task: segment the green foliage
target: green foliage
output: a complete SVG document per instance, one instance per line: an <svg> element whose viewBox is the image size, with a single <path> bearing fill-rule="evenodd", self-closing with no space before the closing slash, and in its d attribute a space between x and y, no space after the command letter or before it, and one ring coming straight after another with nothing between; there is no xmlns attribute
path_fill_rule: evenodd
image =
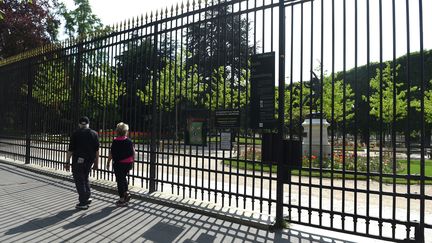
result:
<svg viewBox="0 0 432 243"><path fill-rule="evenodd" d="M220 67L212 72L210 82L204 82L204 79L198 71L198 65L187 67L178 57L177 61L169 61L156 77L156 85L157 103L162 111L173 111L177 103L186 102L195 107L200 107L209 109L228 108L244 108L247 104L246 93L250 89L246 85L246 76L249 75L245 69L241 71L240 80L232 80L229 73L225 67ZM153 83L151 81L146 82L146 86L141 89L137 89L137 95L141 101L147 104L151 104L153 99L152 90Z"/></svg>
<svg viewBox="0 0 432 243"><path fill-rule="evenodd" d="M386 67L382 71L382 78L380 73L380 69L377 68L375 77L370 80L370 87L373 93L369 96L370 115L380 119L381 119L381 113L383 122L388 124L392 123L394 118L397 121L406 118L408 111L408 104L406 94L407 92L402 83L398 82L398 72L401 66L397 64L395 73L394 74L390 63L386 63ZM411 100L410 105L417 108L419 104L417 100ZM418 88L414 86L409 90L414 93ZM369 97L362 96L363 100L367 101ZM396 103L393 102L395 98Z"/></svg>
<svg viewBox="0 0 432 243"><path fill-rule="evenodd" d="M83 82L85 94L84 101L89 102L88 106L92 106L96 105L97 107L104 108L114 107L117 105L119 97L125 94L126 90L125 85L117 82L116 77L117 77L115 71L108 66L108 64L103 64L99 67L93 68L89 75L84 77ZM98 75L91 75L95 73Z"/></svg>
<svg viewBox="0 0 432 243"><path fill-rule="evenodd" d="M431 124L432 124L432 91L431 89L427 89L424 93L424 114L426 123ZM420 111L420 107L418 105L418 111ZM430 80L430 84L432 85L432 80Z"/></svg>
<svg viewBox="0 0 432 243"><path fill-rule="evenodd" d="M354 115L353 111L354 103L353 99L354 95L353 91L350 85L340 80L335 81L332 85L331 77L326 77L324 80L323 108L324 113L327 119L336 123L342 122L343 120L348 121L352 119Z"/></svg>
<svg viewBox="0 0 432 243"><path fill-rule="evenodd" d="M65 20L65 30L66 34L70 37L74 37L79 36L85 37L87 34L98 31L103 30L103 26L100 19L96 15L92 13L92 10L88 0L73 0L76 7L74 10L68 10L63 3L61 6L61 13Z"/></svg>
<svg viewBox="0 0 432 243"><path fill-rule="evenodd" d="M379 130L379 125L378 118L374 116L369 116L371 107L363 98L371 95L373 91L370 86L370 80L377 75L376 70L380 68L380 63L371 63L368 65L360 66L347 71L344 73L341 72L334 75L339 79L344 76L346 80L352 87L356 98L355 108L357 112L355 119L356 125L349 124L350 133L360 133L362 138L366 138L370 134ZM418 51L413 53L399 57L393 61L388 62L390 66L396 65L400 67L397 72L397 82L403 84L400 88L406 90L410 87L419 87L422 81L432 79L432 68L427 68L432 66L432 50L423 50L423 59ZM403 132L408 126L408 121L410 129L421 130L421 121L424 119L418 110L411 109L409 120L406 117L396 122L392 128L398 132ZM421 99L421 92L413 92L410 94L411 100L411 107L413 107L413 101ZM421 75L421 68L424 64L424 76ZM425 103L425 110L429 109ZM428 133L430 126L425 132ZM358 131L353 131L354 127Z"/></svg>
<svg viewBox="0 0 432 243"><path fill-rule="evenodd" d="M71 100L71 90L70 77L66 71L62 62L58 61L51 61L51 62L40 64L37 68L33 85L32 90L32 98L40 104L53 110L59 112L63 111L67 109L67 105ZM22 93L27 94L28 92L28 86L24 85L22 88Z"/></svg>
<svg viewBox="0 0 432 243"><path fill-rule="evenodd" d="M188 68L194 65L200 65L198 71L205 81L209 82L214 74L222 66L232 69L232 75L235 76L235 80L240 80L241 72L242 69L247 69L249 56L250 54L254 53L254 46L250 41L254 37L248 36L251 32L251 28L252 24L248 22L245 16L233 15L234 10L232 5L226 4L220 4L219 8L214 8L205 12L203 17L207 20L202 22L204 23L189 25L186 36L187 37L186 48L189 54L186 59L186 65Z"/></svg>
<svg viewBox="0 0 432 243"><path fill-rule="evenodd" d="M167 64L165 66L156 77L156 94L159 102L159 106L162 110L167 111L173 111L175 103L182 99L186 99L187 94L186 89L186 83L196 83L197 75L190 77L190 73L193 73L191 68L188 73L183 62L178 58L177 62L171 61ZM152 87L153 89L153 83L151 79L145 82L145 86L136 90L136 94L142 102L151 106L153 98ZM153 76L149 74L148 77Z"/></svg>
<svg viewBox="0 0 432 243"><path fill-rule="evenodd" d="M213 70L211 77L211 81L210 86L207 90L206 95L206 99L205 103L206 107L211 109L230 108L240 109L245 108L249 101L247 98L247 93L250 93L250 82L246 82L246 78L250 76L250 70L241 69L239 79L232 80L230 72L224 67L222 66L217 69Z"/></svg>
<svg viewBox="0 0 432 243"><path fill-rule="evenodd" d="M347 121L351 120L354 116L352 108L354 104L354 99L353 101L354 94L350 84L345 83L341 80L336 80L333 84L330 76L326 76L324 79L322 97L323 103L322 110L323 108L323 113L327 120L338 123L344 120ZM311 104L310 101L305 101L305 97L309 96L311 89L307 88L305 84L295 83L292 88L288 87L285 92L285 121L288 125L290 121L290 116L292 113L292 119L295 123L304 119L310 112L310 106L317 107L319 111L321 107L321 97L316 100L316 104Z"/></svg>

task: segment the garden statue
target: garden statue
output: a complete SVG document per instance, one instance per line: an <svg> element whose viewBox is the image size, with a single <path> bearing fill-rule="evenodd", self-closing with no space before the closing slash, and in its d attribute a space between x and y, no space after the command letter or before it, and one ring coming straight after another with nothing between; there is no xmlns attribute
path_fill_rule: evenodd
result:
<svg viewBox="0 0 432 243"><path fill-rule="evenodd" d="M320 81L317 76L313 71L312 73L314 77L308 85L305 84L306 87L311 89L311 93L302 101L302 105L309 103L311 106L312 113L306 116L305 120L302 125L306 134L302 141L302 148L303 156L307 156L312 155L319 157L327 158L331 156L330 145L328 141L328 134L327 129L330 124L327 121L319 111L318 113L318 100L321 96L321 92ZM320 152L322 148L322 154Z"/></svg>

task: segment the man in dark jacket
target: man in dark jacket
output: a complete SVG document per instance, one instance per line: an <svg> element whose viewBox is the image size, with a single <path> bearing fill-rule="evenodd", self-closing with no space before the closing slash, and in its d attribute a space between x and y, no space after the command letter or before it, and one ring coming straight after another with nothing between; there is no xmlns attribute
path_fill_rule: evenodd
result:
<svg viewBox="0 0 432 243"><path fill-rule="evenodd" d="M68 172L71 165L69 165L71 156L72 158L72 172L78 194L79 194L79 202L76 206L77 209L88 209L89 205L91 202L91 194L89 182L89 175L93 164L93 169L98 169L99 151L99 147L100 145L98 135L95 131L89 128L89 120L86 116L79 118L79 129L72 134L69 147L67 154L66 166L65 167Z"/></svg>

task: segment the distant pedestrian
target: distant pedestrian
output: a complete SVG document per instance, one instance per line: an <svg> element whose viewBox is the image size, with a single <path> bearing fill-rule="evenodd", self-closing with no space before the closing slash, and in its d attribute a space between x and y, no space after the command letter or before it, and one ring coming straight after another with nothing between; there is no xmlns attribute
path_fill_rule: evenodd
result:
<svg viewBox="0 0 432 243"><path fill-rule="evenodd" d="M88 209L92 201L89 180L89 175L93 164L93 169L98 169L99 151L99 147L100 145L98 135L95 131L89 128L89 120L86 116L79 118L79 129L72 134L66 160L66 170L69 171L70 167L70 159L72 156L72 172L79 198L79 203L75 205L77 209Z"/></svg>
<svg viewBox="0 0 432 243"><path fill-rule="evenodd" d="M126 177L133 166L135 151L133 143L131 139L127 137L129 129L128 125L122 122L117 124L116 131L117 137L115 137L112 143L107 164L108 168L112 159L113 161L113 167L116 178L118 190L119 200L115 203L120 207L127 206L130 199L130 194L128 190L128 182Z"/></svg>

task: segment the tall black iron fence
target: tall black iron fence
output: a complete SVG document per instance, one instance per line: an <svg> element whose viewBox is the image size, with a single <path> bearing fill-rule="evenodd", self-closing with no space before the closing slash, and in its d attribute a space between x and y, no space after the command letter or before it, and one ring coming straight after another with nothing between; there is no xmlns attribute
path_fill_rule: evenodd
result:
<svg viewBox="0 0 432 243"><path fill-rule="evenodd" d="M3 116L0 131L0 155L62 171L70 134L76 128L78 116L86 115L91 119L91 127L99 132L101 143L101 166L91 174L98 179L113 180L112 169L105 164L116 124L121 121L128 123L131 129L129 136L134 140L137 152L136 163L128 178L131 185L240 208L255 210L275 216L279 227L284 220L383 239L400 240L411 238L420 241L424 239L424 230L432 229L432 162L430 156L432 95L430 87L432 61L430 17L425 14L431 1L361 0L318 0L312 1L229 0L186 3L123 22L98 33L47 46L0 62L0 112Z"/></svg>

